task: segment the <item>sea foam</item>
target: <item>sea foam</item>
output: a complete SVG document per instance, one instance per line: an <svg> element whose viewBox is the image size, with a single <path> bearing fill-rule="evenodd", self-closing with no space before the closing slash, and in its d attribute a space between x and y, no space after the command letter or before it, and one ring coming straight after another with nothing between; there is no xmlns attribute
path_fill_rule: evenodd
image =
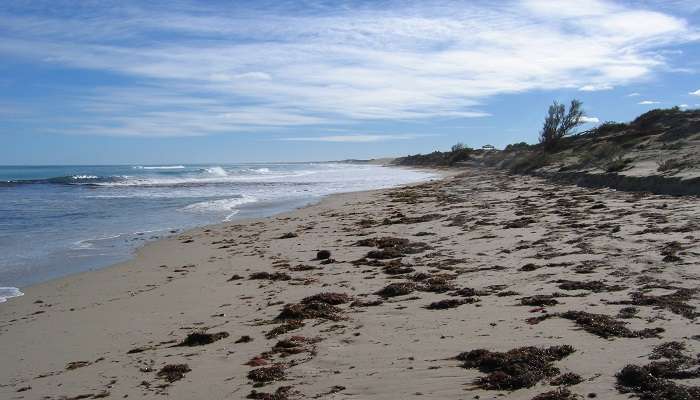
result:
<svg viewBox="0 0 700 400"><path fill-rule="evenodd" d="M8 298L23 296L24 294L18 288L12 287L0 287L0 303L6 302Z"/></svg>

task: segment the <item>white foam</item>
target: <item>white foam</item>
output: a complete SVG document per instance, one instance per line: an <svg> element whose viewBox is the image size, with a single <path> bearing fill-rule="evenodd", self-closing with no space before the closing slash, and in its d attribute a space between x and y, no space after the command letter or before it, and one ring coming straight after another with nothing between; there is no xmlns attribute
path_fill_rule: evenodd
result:
<svg viewBox="0 0 700 400"><path fill-rule="evenodd" d="M73 175L75 176L70 177L75 180L80 180L93 179L97 179L100 177L93 175Z"/></svg>
<svg viewBox="0 0 700 400"><path fill-rule="evenodd" d="M237 206L258 201L254 196L244 195L243 196L234 198L213 200L191 204L183 208L182 211L199 212L218 212L235 211Z"/></svg>
<svg viewBox="0 0 700 400"><path fill-rule="evenodd" d="M224 177L228 176L228 174L223 168L219 166L217 166L213 167L205 168L205 171L210 174L213 175L217 176Z"/></svg>
<svg viewBox="0 0 700 400"><path fill-rule="evenodd" d="M12 287L0 287L0 303L7 301L7 299L15 297L23 296L24 294L18 288Z"/></svg>
<svg viewBox="0 0 700 400"><path fill-rule="evenodd" d="M163 169L161 170L180 169L185 169L186 167L182 165L174 165L172 166L136 166L132 167L135 169L154 170Z"/></svg>

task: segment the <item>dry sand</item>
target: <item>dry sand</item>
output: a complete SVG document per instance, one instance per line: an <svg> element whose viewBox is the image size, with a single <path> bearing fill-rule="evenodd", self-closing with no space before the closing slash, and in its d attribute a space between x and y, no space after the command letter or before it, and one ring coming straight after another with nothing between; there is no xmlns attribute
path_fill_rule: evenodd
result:
<svg viewBox="0 0 700 400"><path fill-rule="evenodd" d="M570 387L572 393L604 399L629 398L616 389L616 375L626 364L647 365L654 346L671 341L682 342L691 356L700 351L694 307L699 303L693 289L698 288L700 227L698 199L647 195L555 185L537 178L508 176L500 172L468 169L463 175L404 188L332 196L313 206L270 218L206 227L144 246L132 261L26 288L25 296L0 304L0 399L118 398L240 399L258 390L258 398L286 398L260 395L288 385L288 398L387 399L528 399L555 389L553 368L578 374L584 381ZM454 358L462 352L479 349L502 352L529 345L541 347L570 344L576 352L549 364L547 373L532 386L514 390L489 390L486 374ZM347 294L353 300L332 306L318 301L291 307L285 315L307 312L304 326L272 338L265 335L283 323L275 320L287 303L298 303L305 297L326 292ZM566 311L581 311L613 317L588 330L570 319L580 315ZM199 346L177 346L189 333L205 330L219 340ZM410 243L386 240L386 249L355 245L359 240L386 237L408 239ZM465 300L448 309L427 309L428 304L445 299ZM397 292L414 290L408 294L384 298L374 294L391 283ZM280 378L256 389L248 375L252 376ZM158 374L165 365L187 364L182 373ZM374 256L401 256L400 262L389 259L359 261L372 250ZM257 272L281 273L270 277L289 280L248 279ZM318 250L329 250L334 263L315 260ZM698 378L677 380L677 385L698 386ZM617 318L620 310L631 307L628 318ZM346 300L340 295L321 300L340 302ZM686 367L696 368L692 356ZM581 281L587 289L576 289Z"/></svg>

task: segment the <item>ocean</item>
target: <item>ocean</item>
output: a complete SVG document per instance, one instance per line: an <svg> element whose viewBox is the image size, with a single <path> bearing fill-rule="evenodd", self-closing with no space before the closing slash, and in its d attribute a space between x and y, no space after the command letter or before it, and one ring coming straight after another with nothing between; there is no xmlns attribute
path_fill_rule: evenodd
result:
<svg viewBox="0 0 700 400"><path fill-rule="evenodd" d="M425 172L363 164L325 163L271 163L267 164L70 166L0 166L0 303L10 297L21 295L22 287L79 272L106 266L128 259L135 249L147 241L174 234L188 228L232 220L273 215L312 203L329 194L391 187L430 179L433 175Z"/></svg>

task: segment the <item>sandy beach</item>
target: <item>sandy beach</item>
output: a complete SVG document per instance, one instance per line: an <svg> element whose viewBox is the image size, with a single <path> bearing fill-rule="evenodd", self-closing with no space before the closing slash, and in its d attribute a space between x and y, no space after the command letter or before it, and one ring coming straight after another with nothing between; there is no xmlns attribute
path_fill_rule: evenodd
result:
<svg viewBox="0 0 700 400"><path fill-rule="evenodd" d="M635 388L621 386L617 376L627 365L644 366L656 359L683 360L683 368L695 370L700 346L696 312L700 256L700 212L697 197L672 197L555 184L536 177L514 176L491 169L465 169L442 179L395 189L332 195L318 204L273 217L204 227L144 246L131 261L25 288L25 295L0 305L0 399L171 398L175 399L306 398L345 399L532 399L545 392L567 390L584 398L627 399ZM526 346L537 362L527 363L529 375L483 362L485 352L505 352ZM669 391L700 384L697 374L669 374ZM668 342L677 351L670 355L659 350Z"/></svg>

